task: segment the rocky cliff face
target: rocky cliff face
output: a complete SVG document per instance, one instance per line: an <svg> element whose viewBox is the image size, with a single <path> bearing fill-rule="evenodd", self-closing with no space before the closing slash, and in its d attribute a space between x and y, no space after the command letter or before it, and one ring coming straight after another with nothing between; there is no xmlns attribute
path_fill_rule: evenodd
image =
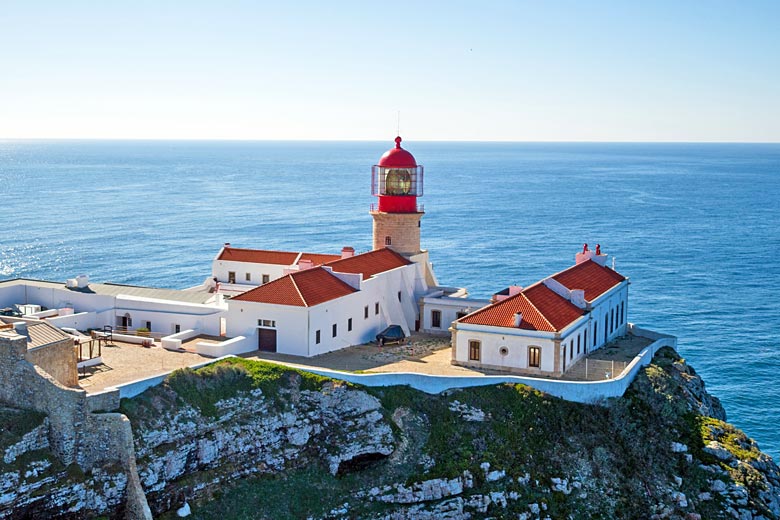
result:
<svg viewBox="0 0 780 520"><path fill-rule="evenodd" d="M194 518L372 518L380 519L552 518L780 519L780 468L747 437L728 423L719 401L708 394L701 379L671 350L662 350L622 398L594 405L567 403L521 386L507 385L463 390L432 396L405 388L364 389L273 366L238 360L196 372L182 371L162 385L122 404L133 425L138 471L154 514L169 518L186 503ZM80 510L71 500L69 507L80 515L121 514L122 483L97 473L59 482L55 479L36 489L54 496L75 492L74 484L96 491L105 505L85 499ZM35 492L20 490L0 465L0 516L24 514ZM45 452L41 420L3 445L6 458ZM35 509L36 516L53 515L55 507ZM34 456L16 475L35 470Z"/></svg>

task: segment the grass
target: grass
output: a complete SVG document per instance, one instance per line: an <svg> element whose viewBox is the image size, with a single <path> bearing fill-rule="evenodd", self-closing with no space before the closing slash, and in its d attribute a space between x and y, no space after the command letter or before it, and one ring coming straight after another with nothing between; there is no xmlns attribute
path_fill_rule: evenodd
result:
<svg viewBox="0 0 780 520"><path fill-rule="evenodd" d="M185 368L174 371L164 382L164 386L174 391L180 399L196 408L205 416L216 417L219 413L216 402L234 397L241 392L248 392L255 389L261 389L264 395L270 398L277 396L280 389L295 384L299 385L300 390L319 390L324 382L331 379L276 364L240 358L228 358L197 369ZM142 399L129 400L123 399L120 411L132 418L142 412ZM153 388L150 395L156 393Z"/></svg>

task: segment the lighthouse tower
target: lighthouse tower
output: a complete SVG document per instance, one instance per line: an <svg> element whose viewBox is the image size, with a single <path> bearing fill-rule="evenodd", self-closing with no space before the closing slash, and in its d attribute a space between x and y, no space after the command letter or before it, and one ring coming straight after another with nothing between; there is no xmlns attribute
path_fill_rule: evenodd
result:
<svg viewBox="0 0 780 520"><path fill-rule="evenodd" d="M400 254L410 257L421 253L420 240L420 220L424 213L421 206L417 205L417 199L423 195L423 166L417 164L413 155L401 147L401 136L395 138L395 147L387 151L372 168L372 195L379 197L377 207L372 206L370 214L373 218L373 250L389 247Z"/></svg>

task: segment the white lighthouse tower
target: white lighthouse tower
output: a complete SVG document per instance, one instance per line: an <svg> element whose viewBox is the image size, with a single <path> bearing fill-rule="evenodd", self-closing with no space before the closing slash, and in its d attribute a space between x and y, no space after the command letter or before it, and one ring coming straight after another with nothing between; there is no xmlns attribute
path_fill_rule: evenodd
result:
<svg viewBox="0 0 780 520"><path fill-rule="evenodd" d="M372 195L379 197L376 209L372 204L371 213L373 220L373 250L388 247L401 254L410 257L421 253L420 240L420 222L424 212L416 200L423 195L423 166L418 165L413 155L401 147L401 136L395 138L395 147L387 151L372 169Z"/></svg>

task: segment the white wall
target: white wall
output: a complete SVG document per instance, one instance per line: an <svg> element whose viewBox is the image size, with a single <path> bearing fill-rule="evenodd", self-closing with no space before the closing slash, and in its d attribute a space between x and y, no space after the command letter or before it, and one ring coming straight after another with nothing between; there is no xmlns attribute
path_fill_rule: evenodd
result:
<svg viewBox="0 0 780 520"><path fill-rule="evenodd" d="M266 274L270 276L270 281L280 278L284 275L284 270L290 267L285 265L253 263L221 260L214 260L212 266L212 277L216 277L220 283L228 283L228 273L233 270L236 274L236 284L250 285L255 286L262 284L262 275ZM246 281L246 273L250 273L251 281Z"/></svg>
<svg viewBox="0 0 780 520"><path fill-rule="evenodd" d="M115 305L115 317L110 324L117 325L117 318L128 314L132 320L132 328L146 327L146 320L151 322L151 331L166 334L174 333L175 325L180 325L180 330L191 329L196 329L205 334L219 335L220 329L220 318L225 316L225 310L216 306L128 296L118 294Z"/></svg>
<svg viewBox="0 0 780 520"><path fill-rule="evenodd" d="M554 334L520 329L501 328L459 323L455 332L455 361L464 364L475 364L469 360L469 342L473 340L480 341L480 365L508 369L514 368L542 373L555 371L554 357L555 353ZM528 367L528 354L530 346L537 346L541 348L541 361L539 369ZM507 347L508 353L505 357L500 354L501 347Z"/></svg>
<svg viewBox="0 0 780 520"><path fill-rule="evenodd" d="M448 334L448 330L454 320L455 321L459 312L471 313L484 307L490 303L490 300L462 298L443 297L423 297L422 302L421 331L435 333L444 333ZM440 327L433 327L432 318L432 310L438 310L441 314L441 318Z"/></svg>
<svg viewBox="0 0 780 520"><path fill-rule="evenodd" d="M227 326L226 332L228 337L245 336L247 345L253 345L256 350L258 346L258 319L271 320L276 322L277 340L277 352L302 356L309 356L307 335L309 327L308 312L307 308L285 305L279 305L233 300L228 300L228 311L226 312Z"/></svg>

